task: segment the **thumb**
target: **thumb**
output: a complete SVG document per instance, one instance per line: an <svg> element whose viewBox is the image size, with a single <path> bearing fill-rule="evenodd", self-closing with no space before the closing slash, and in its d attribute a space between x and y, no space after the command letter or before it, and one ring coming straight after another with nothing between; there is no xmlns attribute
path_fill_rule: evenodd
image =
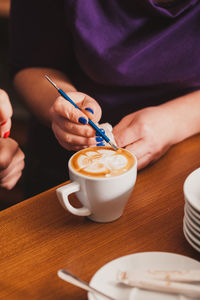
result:
<svg viewBox="0 0 200 300"><path fill-rule="evenodd" d="M88 117L89 118L93 121L97 123L98 123L101 118L102 114L102 111L100 106L97 101L90 97L91 96L85 95L85 97L82 103L80 108Z"/></svg>
<svg viewBox="0 0 200 300"><path fill-rule="evenodd" d="M122 148L127 146L138 140L140 138L141 138L139 134L140 131L139 130L137 124L133 124L133 122L131 122L130 118L124 118L114 127L113 132L114 136L118 146Z"/></svg>

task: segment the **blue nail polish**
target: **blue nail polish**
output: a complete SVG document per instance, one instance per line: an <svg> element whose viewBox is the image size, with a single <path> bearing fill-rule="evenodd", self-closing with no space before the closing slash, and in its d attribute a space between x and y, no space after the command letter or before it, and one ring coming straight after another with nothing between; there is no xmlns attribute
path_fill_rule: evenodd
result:
<svg viewBox="0 0 200 300"><path fill-rule="evenodd" d="M90 113L94 114L94 113L93 109L88 107L89 108L85 108L85 110L90 112Z"/></svg>
<svg viewBox="0 0 200 300"><path fill-rule="evenodd" d="M103 140L104 139L100 136L97 136L96 138L96 142L102 142Z"/></svg>
<svg viewBox="0 0 200 300"><path fill-rule="evenodd" d="M105 133L105 130L101 128L100 129L102 133ZM96 131L96 136L100 136L101 135L97 132Z"/></svg>
<svg viewBox="0 0 200 300"><path fill-rule="evenodd" d="M96 146L105 146L105 145L102 141L101 143L97 143Z"/></svg>
<svg viewBox="0 0 200 300"><path fill-rule="evenodd" d="M86 125L87 124L87 120L83 117L80 117L78 120L81 124Z"/></svg>

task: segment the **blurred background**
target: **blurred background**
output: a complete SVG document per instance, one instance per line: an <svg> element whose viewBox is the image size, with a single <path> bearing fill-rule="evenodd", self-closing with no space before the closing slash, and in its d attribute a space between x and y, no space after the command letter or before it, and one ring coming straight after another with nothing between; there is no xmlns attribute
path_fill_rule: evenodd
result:
<svg viewBox="0 0 200 300"><path fill-rule="evenodd" d="M10 137L14 138L19 144L23 151L24 150L26 139L26 135L27 121L29 117L28 111L26 109L20 101L15 92L13 88L9 72L9 20L10 0L0 0L0 88L5 90L8 94L10 98L13 107L14 113L12 119L12 124L11 133ZM16 187L10 191L7 191L3 189L0 189L0 210L4 209L23 200L22 188L23 182L23 177L16 186Z"/></svg>

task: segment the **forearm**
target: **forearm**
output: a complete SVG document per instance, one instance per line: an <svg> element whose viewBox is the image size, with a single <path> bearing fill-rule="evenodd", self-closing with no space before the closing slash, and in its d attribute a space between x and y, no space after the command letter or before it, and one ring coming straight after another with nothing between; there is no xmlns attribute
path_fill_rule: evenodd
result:
<svg viewBox="0 0 200 300"><path fill-rule="evenodd" d="M60 71L54 69L44 68L28 68L20 71L15 75L14 81L14 85L21 98L25 103L32 113L38 117L43 123L50 124L50 117L49 110L52 105L57 97L58 97L58 93L56 89L46 80L45 75L47 75L54 81L55 81L58 86L65 91L76 91L75 87L72 85L66 75Z"/></svg>
<svg viewBox="0 0 200 300"><path fill-rule="evenodd" d="M171 116L170 120L172 123L172 127L174 127L174 139L173 143L175 144L193 135L200 133L200 91L196 91L194 92L175 99L166 103L162 104L161 107L163 107L166 113L168 113L170 117Z"/></svg>

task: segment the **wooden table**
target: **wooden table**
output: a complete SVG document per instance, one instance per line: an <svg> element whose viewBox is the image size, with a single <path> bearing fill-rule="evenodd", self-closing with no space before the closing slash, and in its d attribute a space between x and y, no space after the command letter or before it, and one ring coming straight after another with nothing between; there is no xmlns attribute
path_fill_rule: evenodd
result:
<svg viewBox="0 0 200 300"><path fill-rule="evenodd" d="M185 179L190 172L200 166L200 136L195 136L175 146L161 159L153 165L139 172L135 188L122 217L113 223L102 224L94 223L85 218L73 216L62 208L58 202L54 188L7 209L0 213L0 299L4 300L15 299L73 299L87 299L87 293L63 281L57 277L57 270L61 268L69 269L83 279L89 281L95 272L106 263L118 257L137 252L154 251L172 252L188 256L200 261L200 254L191 247L184 238L182 229L184 200L182 188Z"/></svg>

